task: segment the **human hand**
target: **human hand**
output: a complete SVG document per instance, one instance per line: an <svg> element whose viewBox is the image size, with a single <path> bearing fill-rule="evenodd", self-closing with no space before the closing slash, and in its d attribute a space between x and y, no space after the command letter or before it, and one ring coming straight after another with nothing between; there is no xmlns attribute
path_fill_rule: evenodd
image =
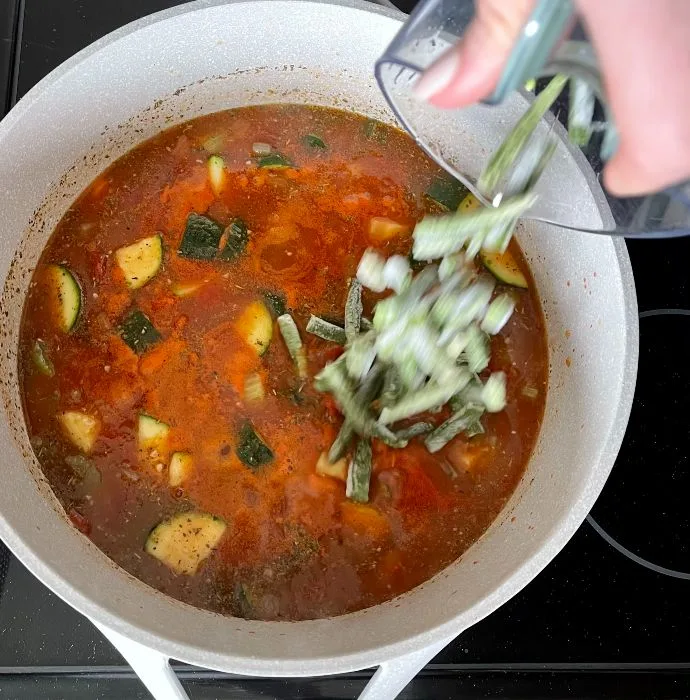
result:
<svg viewBox="0 0 690 700"><path fill-rule="evenodd" d="M604 176L606 187L615 194L626 196L656 191L690 177L690 6L687 0L575 0L598 57L608 102L619 133L619 147L606 166ZM416 94L439 108L455 108L470 105L490 95L496 86L510 51L534 5L535 0L477 0L475 18L460 43L447 52L426 71L415 87Z"/></svg>

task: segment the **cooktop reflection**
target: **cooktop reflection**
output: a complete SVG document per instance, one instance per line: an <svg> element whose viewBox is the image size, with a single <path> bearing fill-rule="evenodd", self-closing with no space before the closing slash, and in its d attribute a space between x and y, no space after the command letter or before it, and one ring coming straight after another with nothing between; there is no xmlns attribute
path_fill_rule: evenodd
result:
<svg viewBox="0 0 690 700"><path fill-rule="evenodd" d="M690 369L687 362L690 357L690 309L657 309L640 313L640 352L638 378L630 423L618 460L589 519L590 524L620 553L650 570L690 581L690 512L687 495L690 491L690 451L680 436L688 436L688 417L690 413Z"/></svg>
<svg viewBox="0 0 690 700"><path fill-rule="evenodd" d="M641 241L629 243L641 313L640 379L626 440L611 477L592 514L598 529L586 522L556 559L520 594L447 647L404 692L401 699L560 698L690 699L690 581L661 571L689 572L690 537L688 450L690 315L653 311L657 309L690 309L690 287L686 264L690 256L690 239L670 241ZM144 688L112 647L89 622L48 591L14 558L6 557L6 576L0 555L0 698L148 698ZM3 0L0 4L0 99L8 106L66 58L104 34L136 18L180 3L170 0ZM353 698L363 688L370 671L323 679L246 679L195 669L180 664L175 666L192 698Z"/></svg>

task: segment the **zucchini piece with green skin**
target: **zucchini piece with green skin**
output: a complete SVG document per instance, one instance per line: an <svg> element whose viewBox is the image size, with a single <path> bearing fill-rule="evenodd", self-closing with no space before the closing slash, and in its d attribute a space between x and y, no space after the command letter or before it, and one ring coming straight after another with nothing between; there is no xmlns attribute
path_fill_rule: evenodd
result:
<svg viewBox="0 0 690 700"><path fill-rule="evenodd" d="M177 252L183 257L200 260L212 260L217 256L219 244L224 230L218 223L207 217L192 212L188 217L182 240Z"/></svg>
<svg viewBox="0 0 690 700"><path fill-rule="evenodd" d="M247 226L243 220L239 218L235 218L231 224L224 230L225 243L224 247L218 255L218 259L226 261L234 260L245 252L249 239Z"/></svg>
<svg viewBox="0 0 690 700"><path fill-rule="evenodd" d="M64 411L58 415L58 420L65 434L73 444L85 453L90 453L100 432L100 421L95 417L82 411Z"/></svg>
<svg viewBox="0 0 690 700"><path fill-rule="evenodd" d="M211 155L207 161L207 169L211 188L216 196L219 196L225 187L226 177L225 163L222 157L218 155Z"/></svg>
<svg viewBox="0 0 690 700"><path fill-rule="evenodd" d="M528 284L527 279L520 269L518 264L510 251L507 251L503 253L497 252L480 251L479 258L484 266L498 281L511 286L523 289L528 289Z"/></svg>
<svg viewBox="0 0 690 700"><path fill-rule="evenodd" d="M150 533L145 544L145 551L163 563L176 573L182 575L194 575L202 561L207 558L218 544L227 527L225 521L207 513L190 511L186 513L181 513L159 523Z"/></svg>
<svg viewBox="0 0 690 700"><path fill-rule="evenodd" d="M193 468L193 459L190 453L184 452L174 452L171 458L168 471L169 487L177 487L181 485L188 479L192 472Z"/></svg>
<svg viewBox="0 0 690 700"><path fill-rule="evenodd" d="M321 137L315 134L311 133L304 136L303 141L305 145L309 148L316 150L324 150L327 148L326 144Z"/></svg>
<svg viewBox="0 0 690 700"><path fill-rule="evenodd" d="M170 427L165 423L147 414L139 414L138 425L138 432L137 434L138 444L141 449L159 449L163 447L169 435Z"/></svg>
<svg viewBox="0 0 690 700"><path fill-rule="evenodd" d="M275 292L270 290L263 290L262 295L268 308L276 319L280 316L286 313L287 307L286 298L284 294L279 292Z"/></svg>
<svg viewBox="0 0 690 700"><path fill-rule="evenodd" d="M271 153L257 157L257 164L259 168L270 169L283 169L295 167L289 159L280 153Z"/></svg>
<svg viewBox="0 0 690 700"><path fill-rule="evenodd" d="M456 210L468 194L468 189L459 181L453 178L446 176L440 176L435 178L425 193L427 197L448 210Z"/></svg>
<svg viewBox="0 0 690 700"><path fill-rule="evenodd" d="M162 238L160 233L137 241L130 245L118 249L115 253L115 258L117 263L124 275L127 286L131 289L137 289L143 286L155 276L161 268L163 259L163 251Z"/></svg>
<svg viewBox="0 0 690 700"><path fill-rule="evenodd" d="M137 354L142 354L150 347L160 341L162 337L145 314L139 310L135 309L129 313L121 323L119 329L120 334L125 343Z"/></svg>
<svg viewBox="0 0 690 700"><path fill-rule="evenodd" d="M238 332L252 348L256 351L257 355L262 356L267 350L272 339L273 331L273 320L269 311L264 303L257 300L248 305L234 324Z"/></svg>
<svg viewBox="0 0 690 700"><path fill-rule="evenodd" d="M55 373L54 366L47 352L45 344L42 340L36 340L34 343L31 354L33 363L40 373L48 377L53 377Z"/></svg>
<svg viewBox="0 0 690 700"><path fill-rule="evenodd" d="M251 423L247 422L242 427L240 431L238 445L236 449L236 453L239 458L251 471L256 472L262 467L274 460L274 455L272 451L258 435Z"/></svg>
<svg viewBox="0 0 690 700"><path fill-rule="evenodd" d="M364 136L368 139L382 144L386 144L388 140L388 134L384 124L374 119L368 119L364 122L363 129Z"/></svg>
<svg viewBox="0 0 690 700"><path fill-rule="evenodd" d="M361 439L357 444L352 460L349 465L346 483L346 497L354 501L361 503L366 503L369 499L369 488L372 469L372 450L370 440Z"/></svg>
<svg viewBox="0 0 690 700"><path fill-rule="evenodd" d="M64 266L51 264L47 266L46 275L50 285L56 308L58 325L63 332L70 332L75 325L82 305L82 298L81 289L73 273Z"/></svg>

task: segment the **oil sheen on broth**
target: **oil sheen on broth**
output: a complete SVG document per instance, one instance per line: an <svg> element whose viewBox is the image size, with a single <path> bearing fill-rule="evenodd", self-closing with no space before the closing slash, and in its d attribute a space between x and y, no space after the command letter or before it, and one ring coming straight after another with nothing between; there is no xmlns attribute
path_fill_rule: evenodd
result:
<svg viewBox="0 0 690 700"><path fill-rule="evenodd" d="M458 558L488 527L516 487L536 441L546 394L547 348L540 306L529 271L515 241L509 250L528 289L514 288L517 308L507 326L492 339L491 370L504 370L509 378L506 410L482 417L485 432L470 439L460 435L434 455L418 439L398 451L375 441L369 503L348 501L342 476L319 475L315 466L337 434L343 420L331 398L314 390L313 377L341 348L304 332L311 313L341 324L348 283L365 248L408 254L413 226L425 213L457 204L458 191L402 132L345 112L294 105L268 105L212 114L169 129L120 158L82 194L62 219L42 255L25 304L20 341L20 377L28 432L41 467L74 525L123 568L150 585L189 604L231 615L261 619L308 619L337 615L380 603L415 587ZM309 379L300 380L274 320L283 305L295 318L305 346ZM272 455L268 460L245 455L248 424ZM196 537L195 550L180 558L175 547L188 536ZM370 315L375 296L364 294L364 313ZM221 156L215 172L209 156ZM198 227L183 241L190 222Z"/></svg>

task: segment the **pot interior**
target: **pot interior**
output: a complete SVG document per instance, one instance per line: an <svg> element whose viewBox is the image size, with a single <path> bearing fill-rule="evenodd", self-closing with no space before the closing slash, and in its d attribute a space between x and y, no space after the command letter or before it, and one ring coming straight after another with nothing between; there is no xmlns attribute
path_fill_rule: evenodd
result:
<svg viewBox="0 0 690 700"><path fill-rule="evenodd" d="M601 236L567 233L536 222L523 227L517 236L533 271L542 301L550 347L549 393L540 438L523 480L497 520L465 556L420 587L393 601L339 618L296 623L258 622L227 618L182 604L140 583L111 562L68 522L33 458L25 431L17 381L17 339L22 305L33 268L48 237L74 198L114 159L162 129L195 116L242 105L282 102L314 104L346 109L393 123L393 118L375 84L372 66L399 27L397 14L360 2L334 4L289 0L226 3L198 2L137 22L100 41L63 65L29 93L0 126L0 180L4 194L0 206L5 231L0 244L0 272L5 280L0 309L5 319L0 337L0 359L5 420L0 423L5 488L0 491L0 535L34 573L72 605L104 625L186 662L239 673L271 675L315 675L366 667L455 634L485 616L520 589L546 565L578 527L600 491L620 445L632 399L637 355L637 320L633 283L624 243ZM463 160L493 149L524 107L524 99L517 95L499 109L481 108L464 122L442 112L428 128ZM548 173L548 192L595 223L608 215L597 181L562 138ZM280 17L280 32L266 32Z"/></svg>

